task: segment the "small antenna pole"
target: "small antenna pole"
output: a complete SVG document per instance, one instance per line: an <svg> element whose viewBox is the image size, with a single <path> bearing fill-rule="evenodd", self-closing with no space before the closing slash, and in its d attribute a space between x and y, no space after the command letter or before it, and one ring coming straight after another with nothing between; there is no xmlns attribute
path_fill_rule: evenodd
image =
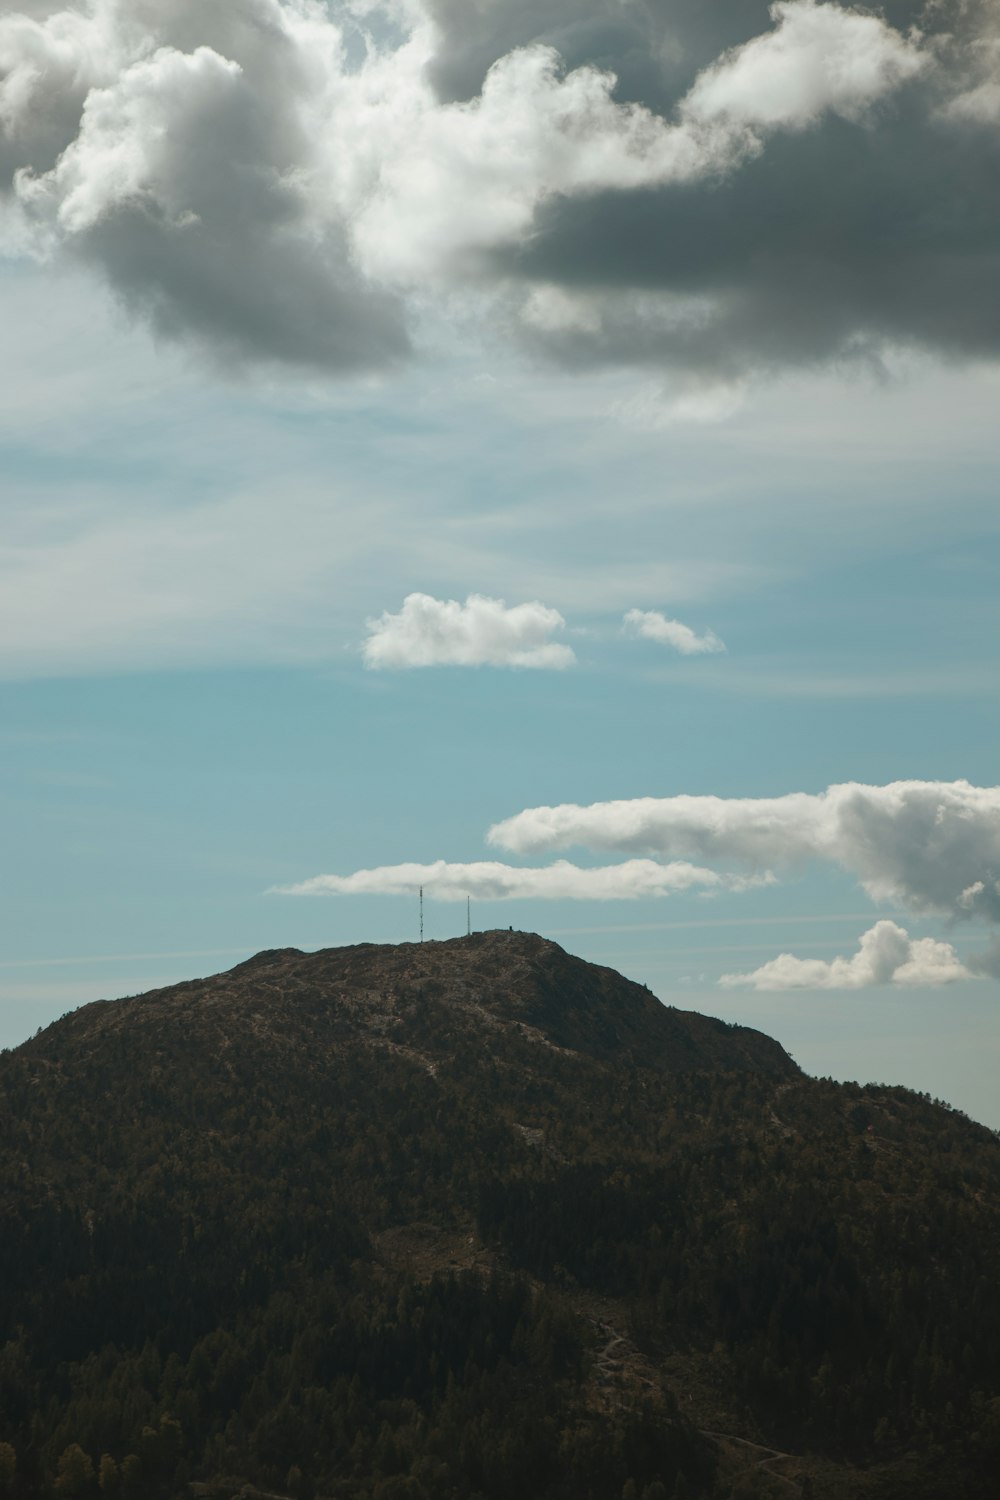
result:
<svg viewBox="0 0 1000 1500"><path fill-rule="evenodd" d="M467 893L467 936L471 936L471 897Z"/></svg>
<svg viewBox="0 0 1000 1500"><path fill-rule="evenodd" d="M423 888L421 884L419 888L419 935L421 944L424 939L424 923L423 900Z"/></svg>

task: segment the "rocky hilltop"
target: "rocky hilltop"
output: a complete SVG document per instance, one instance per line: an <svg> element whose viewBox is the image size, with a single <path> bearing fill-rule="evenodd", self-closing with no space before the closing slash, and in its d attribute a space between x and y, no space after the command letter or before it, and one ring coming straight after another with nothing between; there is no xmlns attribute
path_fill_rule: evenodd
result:
<svg viewBox="0 0 1000 1500"><path fill-rule="evenodd" d="M572 957L556 944L532 934L498 929L444 942L392 945L364 944L312 953L291 949L265 951L225 973L120 1001L87 1006L60 1024L59 1041L79 1049L102 1046L110 1033L137 1038L177 1029L223 1050L260 1041L283 1051L304 1046L304 1062L315 1067L326 1048L358 1043L394 1049L426 1064L440 1062L473 1041L488 1058L523 1042L596 1061L665 1071L750 1069L780 1080L795 1077L800 1071L778 1043L759 1032L663 1005L648 990L612 970Z"/></svg>
<svg viewBox="0 0 1000 1500"><path fill-rule="evenodd" d="M770 1037L663 1005L644 988L533 935L502 930L442 943L265 952L223 974L76 1011L0 1059L0 1493L23 1500L68 1495L173 1500L244 1495L330 1500L719 1500L748 1495L983 1500L1000 1469L1000 1148L996 1135L908 1090L808 1079Z"/></svg>

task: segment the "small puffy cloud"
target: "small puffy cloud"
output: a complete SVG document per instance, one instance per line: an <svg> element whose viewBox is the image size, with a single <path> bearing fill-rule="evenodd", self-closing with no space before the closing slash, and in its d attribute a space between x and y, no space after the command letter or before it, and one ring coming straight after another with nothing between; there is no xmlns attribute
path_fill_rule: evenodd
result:
<svg viewBox="0 0 1000 1500"><path fill-rule="evenodd" d="M683 113L694 120L725 121L746 127L803 129L828 111L849 119L862 118L874 103L922 71L929 59L913 43L876 16L808 0L779 0L769 11L777 27L730 51L701 73L682 105Z"/></svg>
<svg viewBox="0 0 1000 1500"><path fill-rule="evenodd" d="M586 868L561 860L543 868L520 868L496 862L451 863L441 860L428 864L407 863L358 871L346 876L321 875L295 885L278 888L278 893L292 895L320 895L367 894L414 895L421 887L428 896L444 901L524 899L563 900L631 900L657 898L695 889L710 893L723 890L739 891L769 882L769 877L728 876L683 862L663 864L651 860L636 859L605 867Z"/></svg>
<svg viewBox="0 0 1000 1500"><path fill-rule="evenodd" d="M972 128L978 125L995 126L1000 123L1000 16L994 4L991 9L988 25L967 50L966 87L950 99L942 111L943 116L957 122L966 121Z"/></svg>
<svg viewBox="0 0 1000 1500"><path fill-rule="evenodd" d="M810 860L826 861L851 873L875 901L896 904L914 912L1000 921L1000 787L977 787L963 780L952 782L902 781L879 787L847 782L817 794L794 793L772 798L668 797L604 802L585 807L569 804L528 809L490 829L489 842L522 855L578 846L606 852L731 861L754 868L789 868Z"/></svg>
<svg viewBox="0 0 1000 1500"><path fill-rule="evenodd" d="M777 991L797 989L860 990L890 984L909 987L934 987L972 978L972 973L959 959L952 945L929 938L911 939L906 930L889 920L881 920L860 938L857 952L849 958L838 957L829 962L812 959L802 959L785 952L752 972L724 974L718 982L725 988L747 987L758 990Z"/></svg>
<svg viewBox="0 0 1000 1500"><path fill-rule="evenodd" d="M668 384L653 382L640 386L629 395L615 400L609 405L609 413L625 426L641 432L658 431L677 425L708 426L725 422L737 412L747 399L748 387L746 380L685 378L678 374ZM600 332L600 321L592 318L588 331Z"/></svg>
<svg viewBox="0 0 1000 1500"><path fill-rule="evenodd" d="M723 642L710 630L700 636L690 627L679 621L668 618L658 611L646 611L631 609L624 616L624 628L631 634L666 645L684 655L724 652L726 648Z"/></svg>
<svg viewBox="0 0 1000 1500"><path fill-rule="evenodd" d="M369 635L362 648L364 664L371 669L400 669L446 665L564 669L575 664L572 648L551 638L566 626L561 613L536 601L508 607L504 601L470 593L464 604L454 600L440 600L423 593L408 594L399 613L384 612L379 618L367 621Z"/></svg>
<svg viewBox="0 0 1000 1500"><path fill-rule="evenodd" d="M995 125L1000 123L1000 81L993 77L951 101L946 112L948 117L956 121L965 120L974 124Z"/></svg>

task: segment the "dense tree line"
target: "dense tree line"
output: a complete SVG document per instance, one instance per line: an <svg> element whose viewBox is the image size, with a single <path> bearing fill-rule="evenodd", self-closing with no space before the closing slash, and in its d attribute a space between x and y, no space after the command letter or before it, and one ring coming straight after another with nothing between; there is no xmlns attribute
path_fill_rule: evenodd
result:
<svg viewBox="0 0 1000 1500"><path fill-rule="evenodd" d="M661 1127L653 1149L628 1148L624 1131L610 1163L605 1143L597 1159L539 1163L535 1170L489 1171L479 1184L478 1222L485 1239L502 1245L514 1263L547 1280L576 1282L630 1300L635 1334L655 1350L683 1343L707 1350L718 1348L758 1426L777 1441L816 1447L860 1461L922 1443L945 1444L981 1430L998 1387L1000 1245L984 1229L984 1200L993 1197L992 1232L996 1233L995 1143L971 1123L950 1118L906 1090L869 1090L812 1082L781 1092L779 1127L747 1129L772 1109L758 1079L719 1077L671 1082L662 1103L671 1123Z"/></svg>
<svg viewBox="0 0 1000 1500"><path fill-rule="evenodd" d="M518 1277L436 1276L426 1283L369 1268L365 1273L296 1277L255 1307L166 1357L157 1339L129 1351L107 1343L81 1362L56 1367L56 1387L51 1390L25 1335L4 1349L4 1392L13 1384L32 1407L11 1430L22 1472L8 1493L176 1495L192 1478L210 1476L227 1496L248 1480L280 1493L405 1500L478 1496L485 1500L522 1500L526 1493L561 1500L579 1496L618 1497L630 1478L640 1496L653 1482L671 1481L667 1495L703 1493L712 1469L708 1447L660 1403L605 1416L585 1409L577 1394L584 1356L579 1328L556 1296L540 1294Z"/></svg>

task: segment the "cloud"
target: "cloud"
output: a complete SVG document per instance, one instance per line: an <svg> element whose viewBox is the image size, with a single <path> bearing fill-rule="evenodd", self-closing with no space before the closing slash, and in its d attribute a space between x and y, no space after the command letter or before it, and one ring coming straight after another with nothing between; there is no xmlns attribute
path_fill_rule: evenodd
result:
<svg viewBox="0 0 1000 1500"><path fill-rule="evenodd" d="M857 990L890 984L909 987L942 985L974 977L950 944L929 938L911 939L905 929L887 919L878 922L860 938L857 952L849 958L838 957L831 961L801 959L785 952L752 972L724 974L719 981L720 986L730 988L746 986L758 990L822 989Z"/></svg>
<svg viewBox="0 0 1000 1500"><path fill-rule="evenodd" d="M644 611L633 608L624 615L624 627L633 634L671 647L682 655L688 655L723 652L727 647L711 630L700 636L690 627L677 620L669 619L658 611Z"/></svg>
<svg viewBox="0 0 1000 1500"><path fill-rule="evenodd" d="M725 172L761 149L761 136L772 130L800 129L828 109L851 117L922 69L925 58L903 38L876 19L805 0L790 0L773 8L777 29L715 65L679 103L677 120L667 121L638 101L623 104L614 100L615 75L589 64L567 71L557 50L536 41L499 57L487 72L477 99L460 104L417 105L382 164L377 197L362 219L360 238L364 260L397 279L467 269L476 253L527 243L538 208L547 202L696 181Z"/></svg>
<svg viewBox="0 0 1000 1500"><path fill-rule="evenodd" d="M343 216L324 207L328 194L314 196L313 117L337 63L340 34L307 5L283 5L274 0L229 0L207 11L192 4L93 0L84 12L56 11L41 21L14 14L0 21L2 148L11 193L35 235L38 254L70 256L101 271L125 305L149 321L159 334L199 344L228 364L258 358L347 370L385 365L407 353L408 341L400 299L365 276L353 257Z"/></svg>
<svg viewBox="0 0 1000 1500"><path fill-rule="evenodd" d="M968 67L965 80L968 86L949 100L943 111L946 117L959 122L964 121L977 125L997 125L1000 121L1000 19L994 6L988 11L985 24L968 50Z"/></svg>
<svg viewBox="0 0 1000 1500"><path fill-rule="evenodd" d="M1000 980L1000 941L995 941L984 951L969 956L967 963L970 970L975 974Z"/></svg>
<svg viewBox="0 0 1000 1500"><path fill-rule="evenodd" d="M745 138L743 156L704 176L591 198L561 197L540 206L531 240L503 260L531 288L542 282L572 289L579 312L574 326L543 328L528 317L522 331L529 346L574 368L590 363L643 365L723 388L766 371L821 362L874 361L900 345L974 358L997 356L1000 317L980 317L1000 260L1000 204L986 199L1000 163L993 81L983 77L979 46L991 23L987 5L945 4L922 12L928 31L921 41L906 33L913 7L889 5L902 29L839 7L802 5L783 9L768 32L761 5L677 5L642 8L659 19L643 27L632 7L632 34L607 63L673 117ZM659 43L654 79L631 66L644 31ZM858 20L870 23L871 72L864 65ZM828 24L838 37L817 70L821 32ZM707 47L731 40L719 59L706 60ZM970 201L981 205L972 224L962 209ZM588 9L608 17L613 7L595 2ZM756 24L761 35L744 39L742 30ZM696 60L703 66L693 79L685 68Z"/></svg>
<svg viewBox="0 0 1000 1500"><path fill-rule="evenodd" d="M276 888L277 893L291 895L387 894L392 895L413 895L422 887L426 895L444 901L521 899L568 900L631 900L657 898L697 888L710 893L721 889L739 891L768 882L768 876L751 877L727 876L683 862L665 864L638 858L607 867L583 868L562 860L542 868L519 868L497 862L449 863L442 859L430 864L407 863L358 871L347 876L321 875L298 884Z"/></svg>
<svg viewBox="0 0 1000 1500"><path fill-rule="evenodd" d="M743 864L752 868L787 868L816 858L850 871L874 901L896 903L913 912L1000 921L1000 787L976 787L962 780L951 782L902 781L879 787L847 782L817 794L796 793L761 799L683 796L528 809L490 829L489 843L524 855L581 845L595 850L673 857L678 855Z"/></svg>
<svg viewBox="0 0 1000 1500"><path fill-rule="evenodd" d="M848 119L863 119L873 103L918 74L929 61L911 42L876 16L808 0L779 0L769 11L777 29L729 51L700 74L681 107L684 114L692 119L730 121L733 125L762 129L781 127L804 129L829 111Z"/></svg>
<svg viewBox="0 0 1000 1500"><path fill-rule="evenodd" d="M453 0L346 0L328 5L296 0L87 0L77 8L32 3L0 17L0 184L9 249L86 264L161 335L194 344L233 365L263 359L345 372L387 367L410 353L413 325L458 288L484 318L565 363L648 363L689 373L699 388L733 389L748 369L844 356L902 341L970 355L997 353L1000 320L992 313L1000 213L992 188L998 162L988 5L948 0L926 13L926 36L907 30L911 6L890 0L887 19L826 0L745 0L622 7L619 0L500 0L475 8Z"/></svg>
<svg viewBox="0 0 1000 1500"><path fill-rule="evenodd" d="M440 600L422 593L410 593L398 615L387 612L368 622L369 635L362 649L363 661L368 668L411 668L447 665L563 669L575 664L573 649L550 638L566 625L561 613L536 601L508 607L504 601L470 593L464 605L455 600Z"/></svg>

